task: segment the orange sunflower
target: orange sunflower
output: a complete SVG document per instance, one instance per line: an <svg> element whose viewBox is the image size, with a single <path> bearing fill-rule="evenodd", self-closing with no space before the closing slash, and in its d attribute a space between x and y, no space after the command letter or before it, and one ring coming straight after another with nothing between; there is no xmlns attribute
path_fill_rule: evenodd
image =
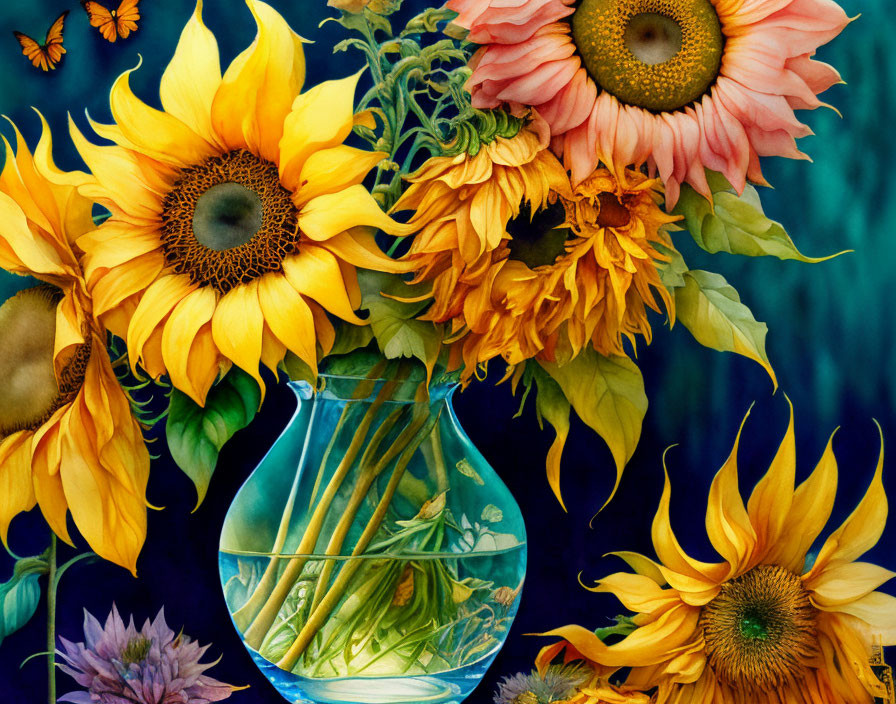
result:
<svg viewBox="0 0 896 704"><path fill-rule="evenodd" d="M219 373L234 363L260 381L259 364L275 369L289 350L316 370L318 344L327 352L335 334L327 313L356 324L364 323L353 312L361 304L355 266L394 272L402 267L382 253L373 240L374 228L397 235L411 232L385 215L361 182L386 154L360 150L343 144L354 126L353 101L359 75L323 83L302 93L305 69L302 40L276 11L259 0L246 0L259 29L254 43L233 61L222 77L216 39L202 22L200 1L161 80L162 112L143 103L130 91L128 71L116 81L109 96L115 125L91 124L97 133L116 146L92 145L72 123L72 139L96 178L81 191L111 211L111 218L79 240L97 313L113 332L126 337L131 363L140 363L154 378L167 372L173 384L201 404Z"/></svg>
<svg viewBox="0 0 896 704"><path fill-rule="evenodd" d="M621 641L607 646L591 631L571 625L546 634L561 636L586 658L609 668L631 668L626 685L639 689L656 688L656 703L749 704L867 704L885 692L869 665L873 645L896 645L896 598L875 590L896 574L871 563L856 561L880 539L889 509L882 481L883 449L869 490L853 513L825 542L814 557L809 551L829 519L836 492L837 465L830 441L813 474L795 490L795 443L792 411L788 429L766 476L757 484L746 507L738 489L736 456L740 432L731 455L712 483L706 517L707 534L723 562L706 564L691 557L679 546L669 520L670 486L668 476L651 534L659 562L634 553L618 553L637 573L616 573L598 582L593 591L613 593L633 613L636 629Z"/></svg>
<svg viewBox="0 0 896 704"><path fill-rule="evenodd" d="M0 307L0 536L6 545L11 519L38 504L51 529L62 539L71 543L66 521L69 510L80 533L97 554L136 573L136 560L146 536L146 489L150 464L140 425L132 413L131 402L119 384L106 351L106 332L94 317L74 240L92 228L91 201L78 195L75 184L85 176L63 173L53 164L51 135L45 121L42 137L33 157L18 130L16 154L7 142L6 164L0 176L0 267L15 274L37 277L43 284L23 290Z"/></svg>
<svg viewBox="0 0 896 704"><path fill-rule="evenodd" d="M456 354L462 357L468 379L477 365L499 356L513 365L534 357L548 361L568 361L589 344L605 356L625 354L622 339L652 336L645 309L660 310L656 293L670 312L674 304L660 281L657 263L666 259L656 246L673 247L664 227L676 219L660 210L661 191L659 182L629 169L623 182L601 168L574 189L564 168L535 132L525 127L516 137L497 140L471 158L468 154L430 159L410 180L411 184L395 209L416 211L409 224L420 229L406 257L416 272L416 282L433 281L433 304L426 319L450 324Z"/></svg>

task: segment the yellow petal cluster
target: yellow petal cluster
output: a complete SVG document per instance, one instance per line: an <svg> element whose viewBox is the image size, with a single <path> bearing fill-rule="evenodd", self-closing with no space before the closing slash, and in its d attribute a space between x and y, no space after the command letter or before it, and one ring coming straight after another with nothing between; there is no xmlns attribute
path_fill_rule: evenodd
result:
<svg viewBox="0 0 896 704"><path fill-rule="evenodd" d="M38 504L51 529L61 538L71 544L67 521L69 511L78 530L95 553L136 573L136 561L146 536L146 489L149 471L149 456L139 424L132 413L130 402L118 382L106 350L106 329L96 320L79 261L75 240L93 227L90 200L79 195L75 184L85 181L86 175L62 172L53 163L51 136L47 123L33 156L18 130L16 151L6 141L6 162L0 178L0 267L12 273L35 277L49 285L55 310L49 383L57 398L48 408L49 416L0 438L0 538L6 543L11 519ZM15 369L3 384L16 383ZM16 344L7 336L6 344Z"/></svg>
<svg viewBox="0 0 896 704"><path fill-rule="evenodd" d="M561 637L585 658L605 668L631 668L625 685L640 690L656 689L656 703L700 702L706 704L845 704L868 703L886 693L870 667L872 647L896 644L896 598L875 590L896 575L885 568L857 560L880 540L889 508L882 482L883 448L869 489L847 520L827 538L814 558L807 554L829 520L836 493L837 465L830 441L813 473L801 484L795 487L795 442L792 410L790 423L773 462L745 505L738 488L737 454L740 432L731 455L712 482L706 514L707 534L722 562L705 563L690 556L680 545L670 524L670 484L668 476L651 532L658 561L633 553L617 553L635 572L613 574L599 581L592 590L614 594L634 615L635 630L619 642L607 646L588 629L569 625L546 634ZM542 659L558 653L556 644L543 651ZM724 612L734 602L740 610Z"/></svg>
<svg viewBox="0 0 896 704"><path fill-rule="evenodd" d="M326 82L303 92L305 65L302 40L273 8L258 0L246 0L257 25L257 38L222 74L216 38L202 22L202 1L198 2L161 81L162 111L152 108L133 95L126 71L110 90L113 125L91 124L96 134L115 143L111 147L92 144L72 122L71 137L94 176L81 185L81 193L110 210L112 218L77 241L85 253L85 271L97 314L111 331L127 340L130 359L155 377L168 373L172 383L202 405L214 380L234 363L261 382L260 363L274 370L289 350L316 370L319 346L326 353L334 341L334 329L327 314L361 325L354 311L361 305L355 266L387 271L402 269L376 246L372 233L376 228L396 235L410 232L383 213L361 182L386 154L363 151L343 144L354 126L353 102L359 75ZM213 248L199 241L190 229L192 208L217 185L228 181L227 169L244 168L246 187L260 203L259 223L273 234L266 245L260 232L247 242ZM202 183L203 193L190 191L194 182Z"/></svg>
<svg viewBox="0 0 896 704"><path fill-rule="evenodd" d="M660 182L629 170L624 181L617 180L608 170L600 169L574 189L565 170L535 131L526 127L512 138L498 138L474 156L434 157L410 178L411 184L395 209L416 211L410 222L419 229L407 256L419 282L432 281L434 304L426 316L434 322L449 322L458 361L463 361L468 377L477 365L499 356L512 365L531 358L564 363L590 344L603 356L624 355L623 338L652 337L646 309L660 310L657 294L671 313L674 304L660 280L657 264L666 258L656 246L673 247L664 227L676 219L660 209ZM567 232L554 261L529 265L514 255L515 239L509 230L551 206L561 212L559 227Z"/></svg>

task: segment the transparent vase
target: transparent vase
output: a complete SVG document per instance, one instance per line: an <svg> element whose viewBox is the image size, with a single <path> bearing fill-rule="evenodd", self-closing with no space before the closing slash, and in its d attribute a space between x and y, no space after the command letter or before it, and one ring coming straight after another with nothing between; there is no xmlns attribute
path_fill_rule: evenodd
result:
<svg viewBox="0 0 896 704"><path fill-rule="evenodd" d="M475 688L505 641L520 599L526 560L525 526L515 499L462 430L450 402L456 385L436 385L427 389L409 381L321 375L316 391L304 382L291 384L299 400L295 417L235 497L226 517L221 537L219 564L225 599L235 626L256 664L287 701L341 703L460 702Z"/></svg>

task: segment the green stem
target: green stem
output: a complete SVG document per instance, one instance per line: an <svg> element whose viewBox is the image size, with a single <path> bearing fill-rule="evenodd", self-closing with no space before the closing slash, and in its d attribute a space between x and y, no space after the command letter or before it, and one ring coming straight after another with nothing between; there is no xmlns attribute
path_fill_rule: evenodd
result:
<svg viewBox="0 0 896 704"><path fill-rule="evenodd" d="M48 700L49 704L56 704L56 681L55 677L56 671L55 649L56 633L55 623L56 617L56 601L58 580L57 575L57 540L55 534L51 532L51 539L48 560L49 567L47 593L47 634Z"/></svg>
<svg viewBox="0 0 896 704"><path fill-rule="evenodd" d="M341 599L352 578L364 561L357 559L349 562L343 566L332 586L312 613L290 648L276 665L282 669L290 671L294 668L299 658L325 623L330 614ZM359 557L367 548L379 529L407 467L420 445L429 434L439 417L438 412L416 429L416 434L399 457L389 482L375 510L352 552L352 557Z"/></svg>
<svg viewBox="0 0 896 704"><path fill-rule="evenodd" d="M330 480L314 511L296 552L298 556L291 559L275 584L266 584L264 589L257 588L250 599L234 616L236 623L252 623L244 632L245 643L257 650L271 628L279 611L306 564L309 554L313 552L333 500L350 470L366 438L375 417L385 401L390 398L396 386L404 380L402 376L384 384L367 410L357 429L350 445Z"/></svg>

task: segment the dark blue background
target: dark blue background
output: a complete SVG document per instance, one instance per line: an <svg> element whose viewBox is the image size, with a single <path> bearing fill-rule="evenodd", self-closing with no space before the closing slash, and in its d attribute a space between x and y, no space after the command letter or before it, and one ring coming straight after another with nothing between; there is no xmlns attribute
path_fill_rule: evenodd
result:
<svg viewBox="0 0 896 704"><path fill-rule="evenodd" d="M892 195L896 70L891 50L896 26L888 0L843 1L848 14L866 13L819 56L838 67L849 85L834 87L824 98L843 110L843 120L828 110L802 115L818 134L801 143L816 163L767 160L766 175L778 190L762 189L768 215L783 222L803 252L814 256L852 247L857 252L817 265L703 254L683 232L677 243L691 267L723 272L758 318L769 323L769 355L797 413L799 477L805 476L820 456L832 429L842 426L835 443L842 473L834 520L844 519L870 482L878 451L878 435L870 419L877 417L892 448L896 435L894 319L891 300L896 239L896 199ZM542 461L553 434L539 431L531 410L512 421L517 404L507 388L481 384L456 397L456 407L467 432L514 492L526 517L530 542L528 581L510 639L471 702L489 702L498 677L529 667L543 640L523 635L571 622L600 627L621 609L612 597L585 592L575 581L579 571L586 583L622 566L603 553L621 548L651 552L648 532L662 486L661 454L670 443L682 444L668 456L673 485L673 521L682 543L699 556L712 559L702 521L710 478L726 457L743 414L756 401L741 447L742 486L746 492L764 471L786 426L787 404L757 364L700 348L681 325L670 331L656 317L654 345L638 350L651 402L640 445L614 501L589 528L587 523L612 486L610 453L599 439L575 420L565 457L563 483L569 514L563 512L548 490ZM216 551L219 529L230 500L290 416L293 396L284 386L271 392L259 418L226 447L204 505L193 515L194 489L157 442L148 500L166 510L150 513L149 538L139 563L139 580L109 564L77 566L61 581L57 632L80 640L83 607L103 618L113 603L141 620L165 606L169 624L213 646L210 653L224 657L212 673L231 683L253 685L232 697L233 702L274 704L279 698L253 666L231 626L219 588ZM130 40L113 46L100 39L74 1L36 0L6 4L0 12L0 111L14 119L34 145L39 125L29 106L39 107L54 129L60 166L82 167L66 138L65 121L69 110L83 127L85 106L96 120L110 121L106 94L115 77L143 56L144 66L131 78L136 94L156 103L159 77L194 6L186 0L143 0L141 29ZM0 646L0 699L14 704L46 701L45 666L37 659L18 670L21 659L44 648L44 611L42 605L32 623ZM319 21L332 13L321 0L273 1L300 34L317 42L306 47L311 81L353 73L360 64L357 54L331 56L331 46L345 35L334 23L318 29ZM19 29L38 37L65 8L72 10L66 29L67 56L59 70L44 76L27 64L10 32ZM252 40L255 25L240 0L208 1L205 20L218 36L225 64ZM13 522L11 544L21 555L38 553L46 546L45 526L36 511ZM891 526L868 559L893 567L896 534ZM12 561L0 553L0 581L8 576ZM69 691L74 683L60 673L59 692ZM885 478L891 490L896 479L891 468ZM405 0L405 5L424 7L422 0ZM63 546L61 561L74 554Z"/></svg>

